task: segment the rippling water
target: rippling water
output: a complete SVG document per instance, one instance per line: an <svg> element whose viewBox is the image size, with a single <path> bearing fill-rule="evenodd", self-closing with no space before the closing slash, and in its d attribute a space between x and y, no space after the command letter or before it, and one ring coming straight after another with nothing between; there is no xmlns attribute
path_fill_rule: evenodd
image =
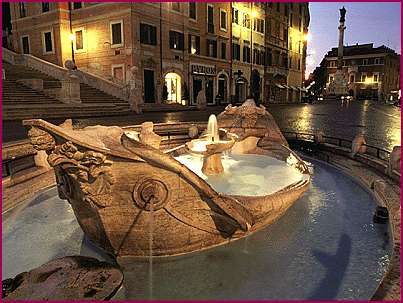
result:
<svg viewBox="0 0 403 303"><path fill-rule="evenodd" d="M124 286L113 299L312 299L345 299L368 300L374 292L389 262L390 247L387 226L372 224L372 215L376 205L372 196L353 180L336 169L314 160L315 174L309 191L276 223L246 238L218 247L201 252L178 257L160 259L154 258L151 278L148 268L149 262L133 262L125 267ZM85 241L82 233L67 202L59 200L55 188L31 202L28 206L3 215L3 279L30 269L54 258L75 254L89 255L102 258L98 251Z"/></svg>

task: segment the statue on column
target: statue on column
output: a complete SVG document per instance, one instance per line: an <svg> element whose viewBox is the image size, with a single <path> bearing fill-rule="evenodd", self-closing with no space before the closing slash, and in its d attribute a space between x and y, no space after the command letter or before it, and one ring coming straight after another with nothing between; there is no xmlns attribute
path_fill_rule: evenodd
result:
<svg viewBox="0 0 403 303"><path fill-rule="evenodd" d="M338 9L340 10L340 18L339 22L342 23L346 22L345 21L346 10L343 5L342 9Z"/></svg>

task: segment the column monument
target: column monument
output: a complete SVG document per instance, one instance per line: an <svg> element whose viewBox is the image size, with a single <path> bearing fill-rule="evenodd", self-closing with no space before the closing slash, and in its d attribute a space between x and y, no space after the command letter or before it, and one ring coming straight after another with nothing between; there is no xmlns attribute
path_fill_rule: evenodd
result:
<svg viewBox="0 0 403 303"><path fill-rule="evenodd" d="M337 68L336 73L334 77L333 83L329 86L329 93L338 96L347 94L347 81L344 74L343 69L343 58L344 36L344 30L346 29L345 25L345 18L346 10L343 5L343 7L340 11L339 28L338 26L339 32L338 57L337 62Z"/></svg>

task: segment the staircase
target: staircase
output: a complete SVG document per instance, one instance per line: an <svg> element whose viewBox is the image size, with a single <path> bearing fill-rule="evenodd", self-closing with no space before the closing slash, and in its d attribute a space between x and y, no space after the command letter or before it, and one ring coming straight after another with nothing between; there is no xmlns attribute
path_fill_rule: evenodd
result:
<svg viewBox="0 0 403 303"><path fill-rule="evenodd" d="M123 114L127 114L131 112L129 103L125 101L105 93L84 83L80 83L80 88L81 104L65 104L58 100L44 94L44 92L34 90L20 83L16 80L25 79L43 79L43 89L61 88L61 82L55 78L49 76L31 68L21 65L13 65L3 61L3 68L5 71L6 80L3 80L3 120L14 120L34 118L70 118L81 117L110 116Z"/></svg>

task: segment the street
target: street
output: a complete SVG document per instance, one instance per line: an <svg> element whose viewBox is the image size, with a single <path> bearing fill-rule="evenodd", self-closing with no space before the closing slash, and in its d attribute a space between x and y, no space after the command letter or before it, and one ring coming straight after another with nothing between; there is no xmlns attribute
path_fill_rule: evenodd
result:
<svg viewBox="0 0 403 303"><path fill-rule="evenodd" d="M356 134L363 133L368 144L390 150L396 145L400 145L401 139L401 121L400 108L390 105L380 104L374 101L360 101L356 100L344 104L340 101L325 101L321 103L309 104L270 104L267 108L274 117L282 131L290 131L306 133L313 133L317 129L322 129L326 135L352 140ZM131 115L95 118L84 118L72 119L75 127L83 127L96 124L126 126L139 124L145 121L162 122L195 121L207 121L209 115L213 113L217 114L222 111L224 107L212 107L204 111L156 112L144 113L140 115ZM3 142L7 142L26 138L26 129L22 125L21 121L3 121ZM53 123L61 123L63 120L48 120Z"/></svg>

